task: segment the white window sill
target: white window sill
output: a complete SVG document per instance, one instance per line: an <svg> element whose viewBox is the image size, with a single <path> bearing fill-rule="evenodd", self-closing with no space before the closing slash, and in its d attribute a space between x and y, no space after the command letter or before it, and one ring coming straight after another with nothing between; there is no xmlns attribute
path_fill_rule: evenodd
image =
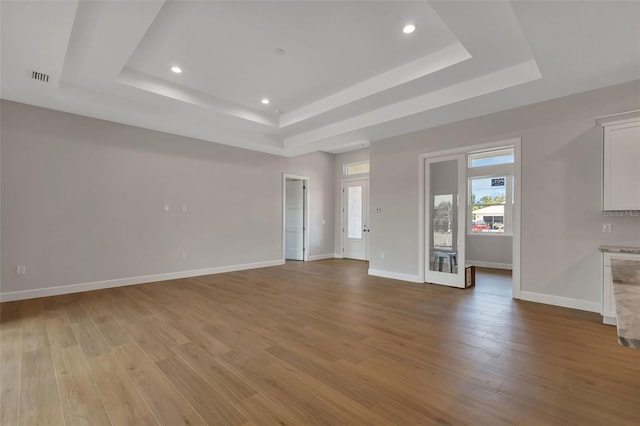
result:
<svg viewBox="0 0 640 426"><path fill-rule="evenodd" d="M510 233L492 233L488 232L486 233L467 233L467 236L474 237L482 237L501 238L508 237L510 238L514 235Z"/></svg>

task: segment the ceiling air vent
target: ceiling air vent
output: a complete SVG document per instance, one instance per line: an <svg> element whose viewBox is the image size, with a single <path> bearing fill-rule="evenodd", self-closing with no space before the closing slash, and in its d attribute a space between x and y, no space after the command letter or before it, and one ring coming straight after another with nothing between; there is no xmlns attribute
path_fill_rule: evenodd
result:
<svg viewBox="0 0 640 426"><path fill-rule="evenodd" d="M36 71L32 71L32 79L47 83L49 80L49 75L41 73Z"/></svg>

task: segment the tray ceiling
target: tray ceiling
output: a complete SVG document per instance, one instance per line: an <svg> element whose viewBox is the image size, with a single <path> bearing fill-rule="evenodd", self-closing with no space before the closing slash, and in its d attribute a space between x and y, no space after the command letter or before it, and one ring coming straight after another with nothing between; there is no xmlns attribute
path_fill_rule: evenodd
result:
<svg viewBox="0 0 640 426"><path fill-rule="evenodd" d="M382 138L578 92L640 78L640 2L426 2L341 2L311 1L301 2L105 1L59 1L55 2L3 1L0 5L2 55L0 96L6 99L289 157L313 151L340 152L360 148ZM32 70L49 75L48 83L32 79ZM409 23L416 25L414 33L404 34L402 28ZM182 68L179 74L170 71L175 66Z"/></svg>

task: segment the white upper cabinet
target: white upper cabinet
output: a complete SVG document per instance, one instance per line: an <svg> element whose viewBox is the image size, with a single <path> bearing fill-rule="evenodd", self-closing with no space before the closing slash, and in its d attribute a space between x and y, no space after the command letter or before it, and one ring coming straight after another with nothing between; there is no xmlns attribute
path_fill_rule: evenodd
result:
<svg viewBox="0 0 640 426"><path fill-rule="evenodd" d="M604 149L603 156L603 192L602 209L606 211L613 210L640 210L640 111L633 111L627 113L598 118L597 123L603 126Z"/></svg>

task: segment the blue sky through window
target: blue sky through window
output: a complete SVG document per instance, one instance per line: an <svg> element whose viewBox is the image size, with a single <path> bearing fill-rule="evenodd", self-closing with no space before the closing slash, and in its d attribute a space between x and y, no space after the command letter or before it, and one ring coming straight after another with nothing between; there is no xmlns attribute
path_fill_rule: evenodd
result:
<svg viewBox="0 0 640 426"><path fill-rule="evenodd" d="M476 195L475 196L476 203L479 203L482 198L489 195L492 199L498 197L506 197L506 177L498 177L503 179L502 185L494 185L498 182L492 182L496 177L490 177L488 178L473 178L471 181L471 193Z"/></svg>
<svg viewBox="0 0 640 426"><path fill-rule="evenodd" d="M503 164L510 164L514 162L514 154L509 154L505 155L495 156L490 157L480 158L471 158L471 167L476 167L489 166Z"/></svg>

